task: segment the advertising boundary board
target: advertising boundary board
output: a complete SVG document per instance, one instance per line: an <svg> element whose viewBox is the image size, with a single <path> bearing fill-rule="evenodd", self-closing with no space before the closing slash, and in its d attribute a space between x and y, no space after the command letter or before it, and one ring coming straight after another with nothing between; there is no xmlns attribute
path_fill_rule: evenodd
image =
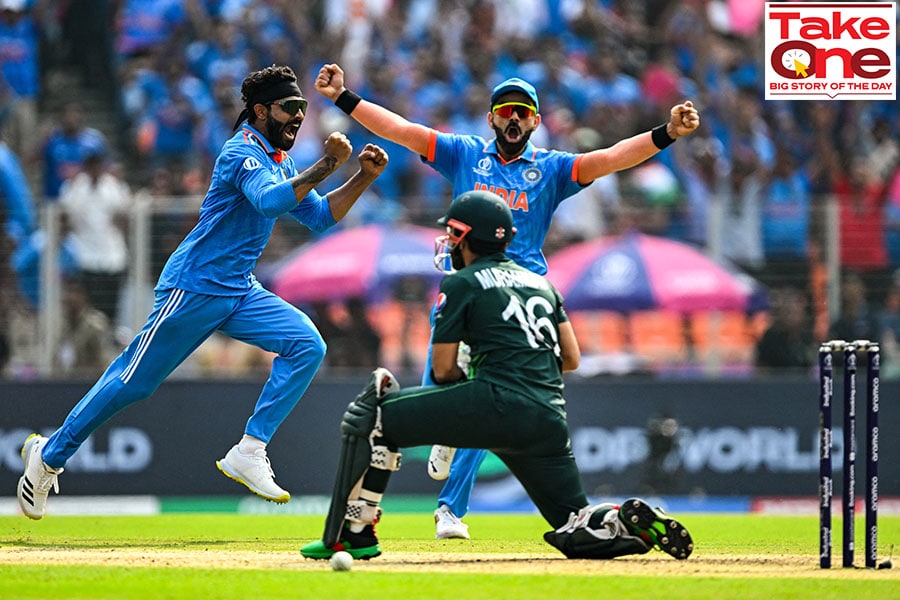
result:
<svg viewBox="0 0 900 600"><path fill-rule="evenodd" d="M816 494L818 464L816 382L808 379L696 381L602 378L567 382L566 397L574 452L589 495L688 494L771 496L808 496ZM207 496L240 494L243 489L220 474L214 465L240 437L261 385L259 381L173 381L164 383L151 398L123 410L94 434L70 461L60 483L64 495L110 495ZM269 453L279 484L298 495L330 494L339 446L339 420L347 405L363 387L366 376L342 379L318 377L269 445ZM20 448L25 437L35 429L48 436L91 384L64 382L0 382L0 490L0 496L12 495L21 472ZM882 383L880 491L883 496L900 495L900 438L894 432L900 425L900 413L896 405L900 382ZM403 468L392 477L390 492L400 494L437 494L442 484L427 478L424 466L428 448L404 449ZM516 492L499 460L487 460L475 496ZM836 429L835 444L843 438Z"/></svg>

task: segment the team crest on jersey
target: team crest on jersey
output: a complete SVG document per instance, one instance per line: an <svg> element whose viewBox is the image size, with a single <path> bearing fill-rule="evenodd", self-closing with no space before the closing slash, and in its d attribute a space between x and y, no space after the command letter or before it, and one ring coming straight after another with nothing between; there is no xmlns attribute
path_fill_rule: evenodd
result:
<svg viewBox="0 0 900 600"><path fill-rule="evenodd" d="M256 158L252 157L247 157L243 162L243 168L246 170L253 170L261 167L262 165Z"/></svg>
<svg viewBox="0 0 900 600"><path fill-rule="evenodd" d="M538 181L542 178L542 172L537 168L533 167L527 169L523 171L523 177L526 181L530 183L534 183Z"/></svg>
<svg viewBox="0 0 900 600"><path fill-rule="evenodd" d="M474 173L484 176L489 176L492 168L492 163L491 158L485 157L478 160L477 166L472 169Z"/></svg>

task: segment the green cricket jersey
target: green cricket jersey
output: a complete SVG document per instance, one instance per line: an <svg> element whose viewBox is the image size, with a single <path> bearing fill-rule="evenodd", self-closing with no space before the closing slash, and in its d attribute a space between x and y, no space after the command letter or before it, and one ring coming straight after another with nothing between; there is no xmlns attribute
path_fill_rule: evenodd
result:
<svg viewBox="0 0 900 600"><path fill-rule="evenodd" d="M471 368L474 378L505 386L541 403L549 403L564 416L563 385L559 344L559 324L568 320L560 295L547 279L517 265L501 253L480 257L466 267L444 278L440 287L434 322L432 343L451 343L462 341L470 346L472 357Z"/></svg>

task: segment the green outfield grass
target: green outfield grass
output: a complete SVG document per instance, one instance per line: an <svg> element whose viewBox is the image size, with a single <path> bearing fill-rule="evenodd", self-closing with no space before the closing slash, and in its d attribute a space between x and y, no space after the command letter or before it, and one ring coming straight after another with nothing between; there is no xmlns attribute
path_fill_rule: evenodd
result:
<svg viewBox="0 0 900 600"><path fill-rule="evenodd" d="M384 555L343 574L330 571L326 563L301 559L299 546L321 535L322 516L256 516L194 513L141 517L49 517L35 523L22 517L0 517L0 598L242 599L314 598L328 600L344 598L376 599L559 598L672 598L679 600L750 598L883 599L900 598L900 570L818 570L816 517L686 514L681 517L696 542L695 554L686 562L675 561L660 554L602 562L560 560L539 536L547 527L540 517L527 515L470 515L467 520L476 539L435 542L428 514L388 514L378 527ZM900 537L900 517L882 517L879 524L882 561ZM192 557L183 564L160 565L155 555ZM100 552L109 557L108 566L94 559L79 565L82 556ZM862 564L862 520L857 530L857 564ZM139 557L125 566L116 560L131 552ZM837 543L835 565L840 564L840 547ZM530 561L523 557L537 554L547 554ZM239 555L245 562L229 567Z"/></svg>

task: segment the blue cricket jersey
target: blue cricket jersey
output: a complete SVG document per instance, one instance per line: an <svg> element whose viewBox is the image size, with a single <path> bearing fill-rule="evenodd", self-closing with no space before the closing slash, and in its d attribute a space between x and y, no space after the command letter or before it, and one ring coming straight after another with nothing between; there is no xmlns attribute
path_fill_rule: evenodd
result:
<svg viewBox="0 0 900 600"><path fill-rule="evenodd" d="M449 134L433 130L428 149L428 155L422 158L452 183L453 197L472 190L488 190L504 198L510 207L517 232L506 252L517 264L543 276L547 270L547 262L541 250L557 206L565 199L586 187L578 183L578 171L581 155L554 150L537 148L529 141L521 157L505 163L497 151L495 139L489 142L480 136Z"/></svg>
<svg viewBox="0 0 900 600"><path fill-rule="evenodd" d="M276 149L253 126L245 125L225 143L215 163L209 189L200 207L198 223L188 234L167 261L155 289L160 291L174 288L211 295L241 295L255 283L253 272L256 262L267 244L278 215L287 213L314 231L321 232L335 224L327 199L312 189L298 205L289 179L298 174L293 160L287 153Z"/></svg>

